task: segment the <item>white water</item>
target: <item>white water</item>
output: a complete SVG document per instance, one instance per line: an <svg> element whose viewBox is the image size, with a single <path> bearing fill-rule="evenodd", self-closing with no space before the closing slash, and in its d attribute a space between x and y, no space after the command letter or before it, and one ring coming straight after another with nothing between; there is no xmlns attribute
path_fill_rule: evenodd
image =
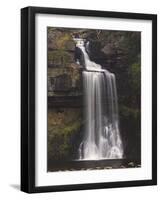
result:
<svg viewBox="0 0 161 200"><path fill-rule="evenodd" d="M84 111L85 125L85 131L84 138L79 148L79 159L84 160L114 159L121 158L123 157L123 150L122 143L120 135L119 126L118 110L117 91L116 84L115 75L106 70L102 69L101 65L96 64L96 63L91 61L85 49L84 45L84 41L81 39L76 39L77 44L76 44L78 48L80 48L84 56L85 68L86 69L83 73L84 98L84 103L85 107Z"/></svg>

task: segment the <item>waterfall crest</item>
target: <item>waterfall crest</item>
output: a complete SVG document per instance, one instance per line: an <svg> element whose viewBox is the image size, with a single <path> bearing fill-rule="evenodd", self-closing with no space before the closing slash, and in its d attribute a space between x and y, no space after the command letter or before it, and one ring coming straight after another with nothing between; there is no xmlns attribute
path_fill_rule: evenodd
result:
<svg viewBox="0 0 161 200"><path fill-rule="evenodd" d="M88 160L111 159L117 159L123 158L123 148L121 139L120 134L119 125L118 108L117 91L116 84L115 75L104 69L102 69L101 65L95 63L91 61L87 53L85 48L83 39L76 39L76 46L81 49L84 57L84 61L85 69L83 72L83 80L84 102L84 114L85 124L84 137L79 147L79 160Z"/></svg>

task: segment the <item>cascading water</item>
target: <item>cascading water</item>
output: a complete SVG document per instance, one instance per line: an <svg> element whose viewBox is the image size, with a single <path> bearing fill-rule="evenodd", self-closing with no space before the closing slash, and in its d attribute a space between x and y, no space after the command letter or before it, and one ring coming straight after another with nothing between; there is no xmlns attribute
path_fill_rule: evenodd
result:
<svg viewBox="0 0 161 200"><path fill-rule="evenodd" d="M123 150L122 143L120 135L119 126L118 110L117 93L115 75L106 70L102 69L101 65L99 65L91 61L87 53L85 48L83 39L75 39L77 44L75 45L82 50L82 54L83 52L85 69L83 72L84 102L85 133L83 140L80 145L79 150L79 160L88 160L111 159L119 159L123 157Z"/></svg>

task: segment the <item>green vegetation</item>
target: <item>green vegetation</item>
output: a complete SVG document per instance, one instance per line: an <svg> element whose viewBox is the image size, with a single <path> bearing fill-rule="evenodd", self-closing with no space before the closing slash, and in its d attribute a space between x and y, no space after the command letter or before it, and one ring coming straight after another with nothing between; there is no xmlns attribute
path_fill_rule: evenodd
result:
<svg viewBox="0 0 161 200"><path fill-rule="evenodd" d="M129 71L129 75L131 78L130 80L132 88L137 94L137 96L140 92L140 88L141 76L141 70L140 63L133 63L130 68Z"/></svg>
<svg viewBox="0 0 161 200"><path fill-rule="evenodd" d="M49 51L48 54L48 62L51 63L56 66L63 67L67 67L69 64L70 63L74 60L73 59L72 55L65 51L65 50L59 49L61 50L53 51Z"/></svg>
<svg viewBox="0 0 161 200"><path fill-rule="evenodd" d="M74 109L70 108L72 109L49 109L48 114L48 158L53 158L57 160L70 158L68 159L71 159L73 155L74 156L72 152L74 147L73 140L74 137L78 137L80 130L82 122L81 117L81 110L79 109Z"/></svg>
<svg viewBox="0 0 161 200"><path fill-rule="evenodd" d="M130 107L124 106L120 106L120 110L119 108L120 112L120 115L127 119L128 121L128 118L132 118L133 120L137 120L138 119L140 114L140 110L138 109L128 108Z"/></svg>

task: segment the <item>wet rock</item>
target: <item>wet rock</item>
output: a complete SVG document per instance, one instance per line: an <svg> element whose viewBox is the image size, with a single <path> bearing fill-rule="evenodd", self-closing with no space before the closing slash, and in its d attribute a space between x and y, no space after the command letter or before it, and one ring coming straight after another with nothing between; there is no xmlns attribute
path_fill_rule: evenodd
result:
<svg viewBox="0 0 161 200"><path fill-rule="evenodd" d="M112 167L111 166L107 166L107 167L104 168L106 169L112 169Z"/></svg>
<svg viewBox="0 0 161 200"><path fill-rule="evenodd" d="M135 166L134 162L129 162L128 165L130 167L134 167Z"/></svg>
<svg viewBox="0 0 161 200"><path fill-rule="evenodd" d="M96 169L101 169L101 167L96 167Z"/></svg>
<svg viewBox="0 0 161 200"><path fill-rule="evenodd" d="M76 47L75 50L75 57L74 55L75 59L76 62L79 62L80 65L84 66L85 69L85 64L83 55L81 50L79 49L81 48Z"/></svg>
<svg viewBox="0 0 161 200"><path fill-rule="evenodd" d="M70 76L66 74L61 74L63 75L60 75L56 77L50 77L50 81L52 90L56 92L66 92L70 91L70 90L72 86L72 81Z"/></svg>
<svg viewBox="0 0 161 200"><path fill-rule="evenodd" d="M69 63L67 67L63 68L48 68L48 96L52 96L61 94L62 95L78 95L82 94L82 67L79 65L75 63ZM64 91L64 94L63 93ZM68 91L68 94L67 93Z"/></svg>

